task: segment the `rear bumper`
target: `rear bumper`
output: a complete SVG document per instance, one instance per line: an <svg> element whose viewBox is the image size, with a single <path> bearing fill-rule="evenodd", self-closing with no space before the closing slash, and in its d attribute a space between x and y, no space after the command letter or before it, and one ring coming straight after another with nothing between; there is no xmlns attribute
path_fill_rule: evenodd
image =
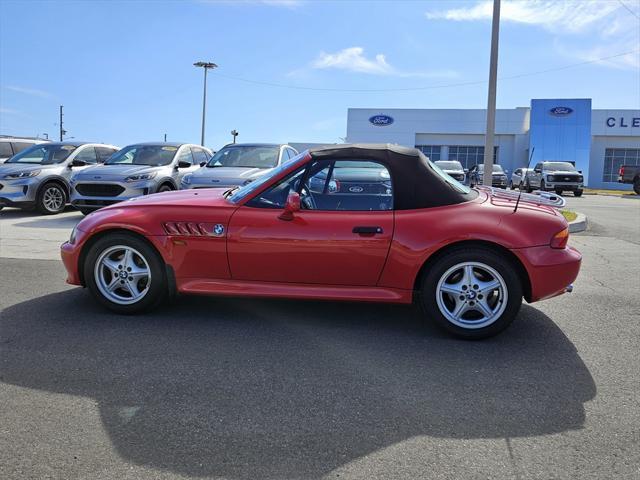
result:
<svg viewBox="0 0 640 480"><path fill-rule="evenodd" d="M571 247L563 249L553 249L548 246L541 246L512 250L524 265L530 279L531 291L527 301L531 303L559 295L568 291L568 287L576 280L580 269L582 256L579 251Z"/></svg>

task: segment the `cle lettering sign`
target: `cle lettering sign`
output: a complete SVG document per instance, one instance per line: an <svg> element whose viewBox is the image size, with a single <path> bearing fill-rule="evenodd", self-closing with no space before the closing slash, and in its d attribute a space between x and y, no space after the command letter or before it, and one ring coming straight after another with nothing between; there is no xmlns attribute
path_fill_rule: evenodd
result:
<svg viewBox="0 0 640 480"><path fill-rule="evenodd" d="M612 117L608 117L606 120L607 127L621 127L625 128L629 127L636 128L640 127L640 117L634 117L629 120L622 117L618 118Z"/></svg>

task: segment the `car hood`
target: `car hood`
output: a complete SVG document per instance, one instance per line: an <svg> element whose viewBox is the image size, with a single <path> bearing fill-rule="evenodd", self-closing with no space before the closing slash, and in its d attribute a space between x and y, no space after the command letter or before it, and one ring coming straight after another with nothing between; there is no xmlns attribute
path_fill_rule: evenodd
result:
<svg viewBox="0 0 640 480"><path fill-rule="evenodd" d="M552 174L557 175L555 174L566 175L582 175L576 171L558 170L544 170L545 175L546 174Z"/></svg>
<svg viewBox="0 0 640 480"><path fill-rule="evenodd" d="M167 168L168 166L127 165L126 165L95 165L82 170L76 174L76 180L96 180L112 178L120 178L129 176L135 174L150 173L162 168ZM97 176L101 178L94 178Z"/></svg>
<svg viewBox="0 0 640 480"><path fill-rule="evenodd" d="M192 175L192 181L221 180L233 179L252 180L269 172L273 169L269 168L267 169L252 167L207 167L205 166L195 171Z"/></svg>
<svg viewBox="0 0 640 480"><path fill-rule="evenodd" d="M56 164L42 165L38 164L18 163L2 163L0 166L0 178L6 175L11 173L24 172L36 170L52 169L61 166L60 164Z"/></svg>
<svg viewBox="0 0 640 480"><path fill-rule="evenodd" d="M203 206L209 208L219 206L228 206L232 204L224 198L223 194L229 188L210 188L212 189L192 190L182 190L165 192L139 197L101 209L102 210L115 209L119 207L199 207Z"/></svg>

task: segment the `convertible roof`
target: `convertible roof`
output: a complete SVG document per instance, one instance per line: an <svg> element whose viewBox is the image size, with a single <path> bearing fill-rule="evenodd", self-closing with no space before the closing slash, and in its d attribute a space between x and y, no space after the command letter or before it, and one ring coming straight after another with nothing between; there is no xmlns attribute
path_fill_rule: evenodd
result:
<svg viewBox="0 0 640 480"><path fill-rule="evenodd" d="M423 153L416 149L390 144L344 144L321 148L313 148L308 151L311 157L318 160L331 160L344 159L349 160L364 159L377 161L385 166L389 171L393 183L394 197L394 209L399 210L427 208L461 203L470 200L475 194L460 192L446 182L430 163Z"/></svg>

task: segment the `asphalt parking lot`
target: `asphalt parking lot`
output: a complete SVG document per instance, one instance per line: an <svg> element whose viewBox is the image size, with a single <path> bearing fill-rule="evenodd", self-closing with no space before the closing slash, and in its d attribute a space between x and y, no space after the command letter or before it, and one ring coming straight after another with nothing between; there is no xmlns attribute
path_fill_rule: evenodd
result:
<svg viewBox="0 0 640 480"><path fill-rule="evenodd" d="M640 197L587 196L567 199L569 206L588 215L589 229L570 238L585 258L574 293L522 308L519 319L502 335L480 343L456 340L431 327L422 327L418 311L410 307L341 303L185 297L157 313L134 317L118 317L98 307L83 289L68 286L56 249L82 215L72 210L51 218L5 208L0 214L0 478L117 479L206 478L252 479L347 478L363 479L558 478L640 478L640 268Z"/></svg>

